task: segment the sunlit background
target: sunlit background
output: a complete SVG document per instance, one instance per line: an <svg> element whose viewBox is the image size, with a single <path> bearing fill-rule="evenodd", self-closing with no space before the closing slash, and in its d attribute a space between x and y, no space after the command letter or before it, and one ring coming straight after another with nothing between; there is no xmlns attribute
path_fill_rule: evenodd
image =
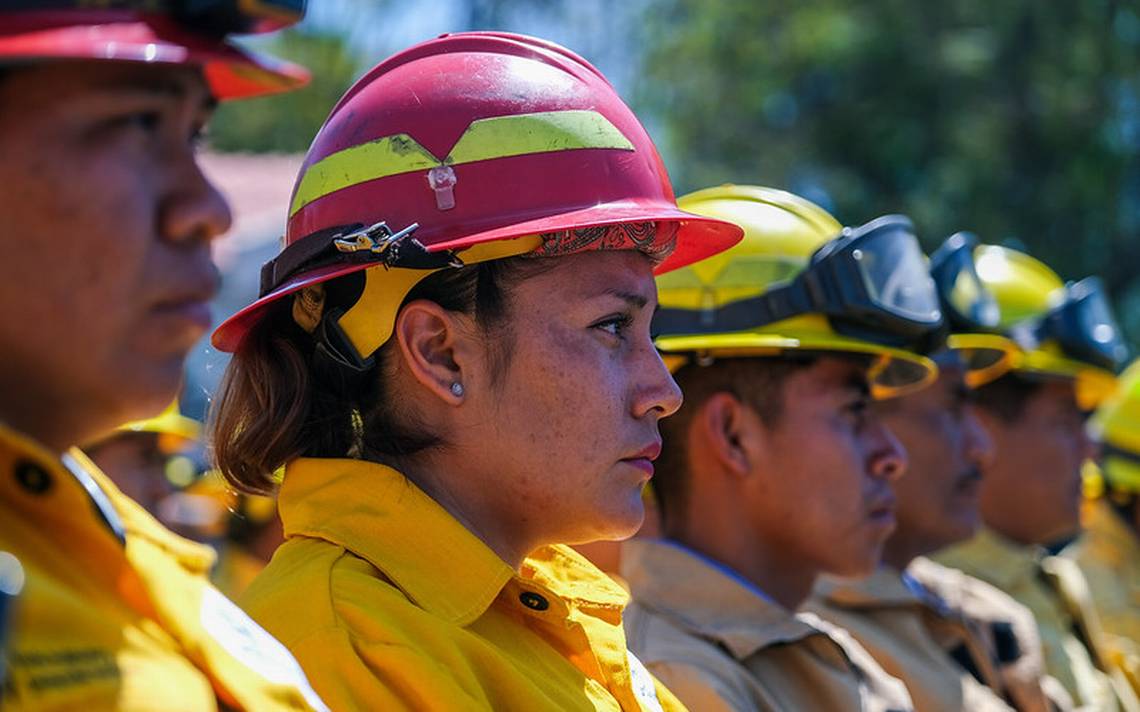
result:
<svg viewBox="0 0 1140 712"><path fill-rule="evenodd" d="M306 21L284 33L248 42L249 46L301 63L313 71L314 83L302 92L222 106L207 145L206 165L235 205L236 227L217 252L227 281L214 316L230 314L255 296L259 264L275 254L293 178L305 149L337 97L365 70L394 51L445 32L491 28L540 35L576 50L601 69L638 114L661 150L678 194L721 182L748 182L784 188L814 200L849 225L892 211L911 215L928 250L954 231L973 230L982 240L1028 250L1070 280L1097 273L1106 281L1127 335L1140 338L1140 199L1140 3L1093 0L1074 3L964 0L930 4L897 0L702 0L312 0ZM204 342L191 357L184 409L200 416L225 364Z"/></svg>

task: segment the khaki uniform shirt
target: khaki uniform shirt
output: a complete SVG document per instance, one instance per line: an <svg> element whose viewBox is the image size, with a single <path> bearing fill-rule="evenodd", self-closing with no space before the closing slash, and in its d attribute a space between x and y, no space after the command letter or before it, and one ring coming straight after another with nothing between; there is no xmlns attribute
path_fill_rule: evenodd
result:
<svg viewBox="0 0 1140 712"><path fill-rule="evenodd" d="M286 540L241 599L253 616L291 649L304 667L314 687L336 711L583 710L670 712L685 709L627 650L621 615L629 594L568 546L544 547L532 553L516 571L439 504L393 468L352 459L300 459L288 464L278 499Z"/></svg>
<svg viewBox="0 0 1140 712"><path fill-rule="evenodd" d="M859 711L892 712L914 709L903 683L887 674L850 635L810 614L793 614L771 600L734 573L678 545L659 540L637 539L627 542L622 555L622 574L630 586L633 600L625 615L629 646L659 678L691 709L711 712L719 710Z"/></svg>
<svg viewBox="0 0 1140 712"><path fill-rule="evenodd" d="M1088 504L1084 518L1085 529L1081 537L1063 552L1063 556L1076 562L1087 580L1093 606L1102 623L1107 657L1128 675L1134 690L1140 690L1140 538L1103 499Z"/></svg>
<svg viewBox="0 0 1140 712"><path fill-rule="evenodd" d="M17 556L26 574L25 586L15 603L8 653L8 678L1 705L6 712L58 710L148 712L157 710L206 712L220 708L264 711L326 709L287 650L206 581L214 557L210 549L172 534L126 496L77 449L59 458L24 436L0 426L0 550Z"/></svg>
<svg viewBox="0 0 1140 712"><path fill-rule="evenodd" d="M1138 710L1140 706L1132 690L1110 676L1111 670L1106 670L1097 649L1097 639L1101 634L1098 621L1090 606L1082 604L1082 598L1087 596L1087 588L1079 571L1071 561L1047 554L1038 547L1019 545L984 527L973 539L940 552L935 558L944 565L960 569L1001 589L1030 610L1036 619L1043 647L1047 672L1061 683L1079 708L1094 710Z"/></svg>
<svg viewBox="0 0 1140 712"><path fill-rule="evenodd" d="M1038 678L1035 692L1028 696L1008 689L999 671L1002 663L993 640L993 628L969 617L915 576L884 566L871 576L860 580L823 577L805 607L850 632L889 673L903 680L920 712L1007 711L1013 706L1023 710L1045 711L1050 708ZM921 559L917 563L923 579L935 581L938 588L948 589L959 598L977 598L962 589L984 587L1007 601L1006 609L1027 617L1032 628L1032 617L1024 608L985 584ZM1020 653L1018 643L1003 646ZM999 631L1013 630L1008 622Z"/></svg>

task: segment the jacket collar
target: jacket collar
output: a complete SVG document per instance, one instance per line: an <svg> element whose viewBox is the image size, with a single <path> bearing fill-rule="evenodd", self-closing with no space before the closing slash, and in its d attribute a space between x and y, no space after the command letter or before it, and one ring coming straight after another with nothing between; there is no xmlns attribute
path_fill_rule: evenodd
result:
<svg viewBox="0 0 1140 712"><path fill-rule="evenodd" d="M793 642L822 632L800 617L771 600L756 587L722 565L676 543L665 540L633 539L622 545L622 575L629 585L635 602L668 618L691 633L720 642L739 659L743 660L759 650L775 644Z"/></svg>
<svg viewBox="0 0 1140 712"><path fill-rule="evenodd" d="M69 536L80 536L87 540L103 541L121 550L130 539L144 539L171 555L187 570L205 574L215 562L215 554L209 547L179 536L168 530L140 506L121 492L111 479L77 448L70 449L61 456L54 454L26 435L0 424L0 499L15 506L22 517L35 522L62 540Z"/></svg>
<svg viewBox="0 0 1140 712"><path fill-rule="evenodd" d="M1037 546L1020 544L1001 535L987 527L982 527L974 537L967 541L953 546L939 553L935 558L939 563L952 568L957 568L982 578L1001 590L1015 590L1020 582L1037 577L1041 560L1045 553L1044 549Z"/></svg>
<svg viewBox="0 0 1140 712"><path fill-rule="evenodd" d="M889 566L883 565L870 575L861 579L836 577L824 575L820 577L815 586L814 594L835 605L846 608L877 608L919 605L920 601L917 597L913 588L908 586L901 573Z"/></svg>
<svg viewBox="0 0 1140 712"><path fill-rule="evenodd" d="M422 609L462 627L473 622L485 612L513 578L517 589L532 590L537 586L560 599L556 605L571 603L598 611L613 611L617 621L627 600L625 592L591 564L566 546L543 547L526 559L518 573L440 505L398 471L379 464L350 459L300 459L288 464L278 500L286 537L306 536L330 541L369 562Z"/></svg>
<svg viewBox="0 0 1140 712"><path fill-rule="evenodd" d="M1079 545L1096 551L1098 555L1122 568L1134 570L1140 565L1140 539L1113 509L1108 502L1099 500L1089 503L1085 511L1087 522Z"/></svg>

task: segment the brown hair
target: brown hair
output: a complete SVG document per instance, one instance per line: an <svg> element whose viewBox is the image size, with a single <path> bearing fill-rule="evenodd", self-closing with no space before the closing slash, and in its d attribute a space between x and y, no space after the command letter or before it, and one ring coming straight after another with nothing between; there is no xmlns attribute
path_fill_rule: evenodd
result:
<svg viewBox="0 0 1140 712"><path fill-rule="evenodd" d="M694 417L712 396L719 393L729 393L753 409L764 424L771 429L779 424L784 410L783 385L789 376L814 364L818 356L809 354L788 355L779 357L751 358L730 358L705 366L691 362L676 372L674 377L684 395L683 407L674 415L659 422L664 447L655 464L653 487L663 524L666 528L677 521L686 506L690 485L690 466L687 436Z"/></svg>
<svg viewBox="0 0 1140 712"><path fill-rule="evenodd" d="M415 414L389 399L386 386L391 377L395 345L392 339L377 351L373 367L361 374L331 368L316 356L316 339L293 320L291 298L283 298L268 308L268 314L249 331L230 361L210 413L209 428L216 467L236 489L250 493L272 493L278 482L275 472L297 457L350 457L388 463L439 445L444 439L424 423L416 422ZM508 328L507 301L512 285L545 269L546 260L511 258L436 272L414 286L402 303L426 299L448 310L472 315L492 346L492 382L497 381L508 362L513 335ZM328 308L353 304L363 284L362 272L326 283Z"/></svg>

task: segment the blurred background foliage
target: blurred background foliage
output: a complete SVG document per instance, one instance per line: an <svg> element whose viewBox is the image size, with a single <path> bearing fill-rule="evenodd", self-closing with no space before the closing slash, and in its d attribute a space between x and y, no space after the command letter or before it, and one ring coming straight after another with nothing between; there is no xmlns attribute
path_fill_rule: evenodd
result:
<svg viewBox="0 0 1140 712"><path fill-rule="evenodd" d="M956 0L931 4L894 0L802 0L796 3L750 0L449 0L311 0L309 18L296 29L256 43L257 47L312 68L316 80L304 92L223 106L212 128L212 145L219 150L298 152L305 149L330 107L356 76L389 53L443 31L495 28L539 34L578 50L610 77L646 124L662 150L678 193L730 180L783 187L820 203L845 223L860 223L882 213L903 212L915 220L929 249L954 230L971 230L987 241L1023 248L1047 262L1068 280L1099 273L1110 287L1126 332L1140 338L1140 162L1140 3L1103 0L1060 2Z"/></svg>

